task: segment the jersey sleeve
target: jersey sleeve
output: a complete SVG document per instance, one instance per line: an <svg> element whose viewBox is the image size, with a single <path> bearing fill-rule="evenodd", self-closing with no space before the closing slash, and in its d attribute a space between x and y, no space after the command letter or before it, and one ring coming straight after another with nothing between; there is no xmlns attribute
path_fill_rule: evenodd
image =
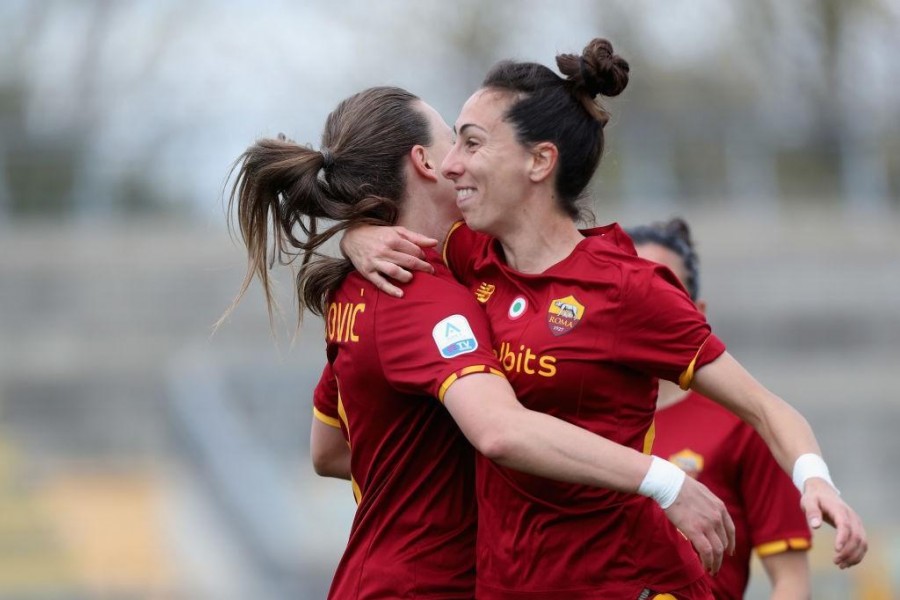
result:
<svg viewBox="0 0 900 600"><path fill-rule="evenodd" d="M666 267L644 263L623 267L622 295L618 306L613 351L619 363L644 373L679 383L683 389L689 388L695 370L715 359L725 351L725 345L713 334L703 314L698 311L674 275Z"/></svg>
<svg viewBox="0 0 900 600"><path fill-rule="evenodd" d="M465 225L464 221L460 220L453 225L445 238L442 257L444 263L458 280L464 282L468 281L473 268L477 249L480 245L483 234L478 234Z"/></svg>
<svg viewBox="0 0 900 600"><path fill-rule="evenodd" d="M319 381L314 390L313 397L313 413L315 418L328 425L336 428L340 428L340 424L338 408L338 391L337 382L333 372L331 363L327 362L320 377Z"/></svg>
<svg viewBox="0 0 900 600"><path fill-rule="evenodd" d="M800 494L786 473L781 469L763 440L749 425L742 424L746 431L747 442L740 458L741 475L739 479L740 496L743 500L749 531L750 542L760 556L766 556L790 550L805 550L811 547L811 533L800 505Z"/></svg>
<svg viewBox="0 0 900 600"><path fill-rule="evenodd" d="M459 378L474 373L489 373L504 376L491 349L489 329L486 316L466 289L457 283L433 276L418 275L413 285L406 287L404 298L383 297L380 302L376 333L378 353L387 380L399 391L411 394L428 394L441 400L449 387Z"/></svg>

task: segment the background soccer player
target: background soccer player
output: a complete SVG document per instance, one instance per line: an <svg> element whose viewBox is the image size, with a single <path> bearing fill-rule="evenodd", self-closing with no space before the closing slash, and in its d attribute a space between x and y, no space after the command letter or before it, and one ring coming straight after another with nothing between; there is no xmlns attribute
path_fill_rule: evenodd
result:
<svg viewBox="0 0 900 600"><path fill-rule="evenodd" d="M749 578L751 552L755 550L768 574L772 589L771 598L787 600L808 598L811 594L808 556L811 534L800 506L800 493L779 466L761 438L750 426L722 407L694 391L684 391L670 381L661 381L655 423L654 453L675 463L689 475L704 483L725 502L736 526L736 552L724 558L722 568L716 576L707 578L718 600L738 600L743 597ZM700 311L705 313L706 303L699 298L699 263L687 222L677 218L666 222L636 227L628 230L639 256L666 266L677 276Z"/></svg>

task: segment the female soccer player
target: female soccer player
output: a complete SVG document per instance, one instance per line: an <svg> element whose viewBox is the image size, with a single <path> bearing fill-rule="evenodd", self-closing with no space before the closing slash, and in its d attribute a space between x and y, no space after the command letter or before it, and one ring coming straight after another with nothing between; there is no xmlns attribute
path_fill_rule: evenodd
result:
<svg viewBox="0 0 900 600"><path fill-rule="evenodd" d="M668 271L637 258L628 237L615 225L582 232L576 228L577 201L600 162L608 114L594 98L620 94L628 83L629 67L606 40L595 39L580 56L566 54L556 57L562 78L540 64L504 61L492 69L464 106L455 126L456 140L440 171L455 183L458 204L467 225L453 228L443 244L446 263L482 304L491 324L495 352L522 403L639 450L651 445L658 378L679 382L683 388L694 388L750 422L803 491L802 504L811 527L819 527L823 517L837 527L835 562L843 568L858 563L867 551L862 522L834 489L810 426L793 408L758 383L733 359ZM548 481L481 460L478 465L479 514L477 596L484 599L535 598L648 598L666 592L678 598L706 597L701 570L680 564L657 505L638 497ZM368 274L375 263L357 249L355 263Z"/></svg>
<svg viewBox="0 0 900 600"><path fill-rule="evenodd" d="M320 245L339 230L362 223L398 224L440 237L458 216L453 185L437 172L452 143L452 132L435 110L405 90L373 87L345 100L328 116L319 152L283 139L261 139L241 156L231 199L250 261L239 299L255 275L260 280L271 311L268 265L303 257L298 278L299 306L325 318L328 364L316 392L312 455L320 473L350 477L358 506L346 548L328 596L337 599L394 598L473 598L474 592L475 538L474 456L462 433L486 457L508 467L559 480L653 496L694 543L712 572L718 569L723 549L733 547L733 527L721 502L673 465L665 469L646 455L520 405L491 349L486 317L467 290L454 281L436 253L429 257L436 271L406 285L403 301L382 293L351 270L349 262L317 255ZM552 360L534 357L524 360L524 369L555 370ZM345 439L350 449L349 459L340 449ZM555 394L561 403L570 389Z"/></svg>
<svg viewBox="0 0 900 600"><path fill-rule="evenodd" d="M788 600L811 597L808 555L811 535L800 505L800 494L779 466L761 438L750 426L722 407L692 390L684 391L671 382L661 380L656 414L654 452L680 466L683 470L703 483L725 502L736 528L736 549L733 555L724 557L722 567L715 577L707 577L717 600L739 600L743 598L749 578L751 553L755 549L768 575L772 588L771 598ZM689 227L681 218L627 229L639 256L668 267L679 280L698 309L705 314L706 303L699 299L699 266Z"/></svg>

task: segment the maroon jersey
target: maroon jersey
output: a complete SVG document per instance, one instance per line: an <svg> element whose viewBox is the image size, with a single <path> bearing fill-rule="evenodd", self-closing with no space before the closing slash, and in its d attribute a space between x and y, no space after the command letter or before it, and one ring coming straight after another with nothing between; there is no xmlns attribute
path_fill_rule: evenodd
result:
<svg viewBox="0 0 900 600"><path fill-rule="evenodd" d="M743 598L749 575L750 552L755 548L760 557L790 550L804 550L810 547L811 534L800 506L800 495L790 479L777 463L762 439L750 426L716 403L692 391L684 399L657 412L654 453L676 464L703 483L725 503L736 527L736 550L733 556L725 555L721 569L717 575L709 579L716 598L726 600Z"/></svg>
<svg viewBox="0 0 900 600"><path fill-rule="evenodd" d="M314 391L313 398L313 414L315 418L328 425L340 429L341 425L338 409L338 394L337 385L332 366L330 362L326 362L318 383ZM346 431L344 431L345 437L346 440Z"/></svg>
<svg viewBox="0 0 900 600"><path fill-rule="evenodd" d="M539 274L521 274L505 266L497 242L462 225L451 231L445 249L445 261L484 307L490 320L495 353L524 406L549 414L637 450L650 452L658 377L689 383L694 370L718 356L725 350L670 271L637 257L628 237L615 225L591 231L567 258ZM636 598L683 589L702 581L704 571L689 542L671 525L655 501L641 496L554 481L513 471L479 457L477 464L478 501L477 594L479 599L534 598Z"/></svg>
<svg viewBox="0 0 900 600"><path fill-rule="evenodd" d="M491 372L502 376L490 348L486 318L468 292L455 281L433 252L436 276L419 274L405 288L402 300L383 294L356 273L350 274L330 300L326 317L327 353L333 376L326 369L314 395L316 417L334 425L335 413L350 446L352 483L358 505L346 550L337 569L329 595L333 599L408 598L471 599L474 595L474 556L476 509L474 490L474 452L440 401L448 388L457 378L473 373Z"/></svg>

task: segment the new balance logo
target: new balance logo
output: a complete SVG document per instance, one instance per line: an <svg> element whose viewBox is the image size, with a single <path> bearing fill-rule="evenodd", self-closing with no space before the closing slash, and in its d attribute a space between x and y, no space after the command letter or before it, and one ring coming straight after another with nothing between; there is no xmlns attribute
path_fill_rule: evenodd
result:
<svg viewBox="0 0 900 600"><path fill-rule="evenodd" d="M486 303L496 289L495 285L482 282L479 287L475 292L476 299L481 303Z"/></svg>

